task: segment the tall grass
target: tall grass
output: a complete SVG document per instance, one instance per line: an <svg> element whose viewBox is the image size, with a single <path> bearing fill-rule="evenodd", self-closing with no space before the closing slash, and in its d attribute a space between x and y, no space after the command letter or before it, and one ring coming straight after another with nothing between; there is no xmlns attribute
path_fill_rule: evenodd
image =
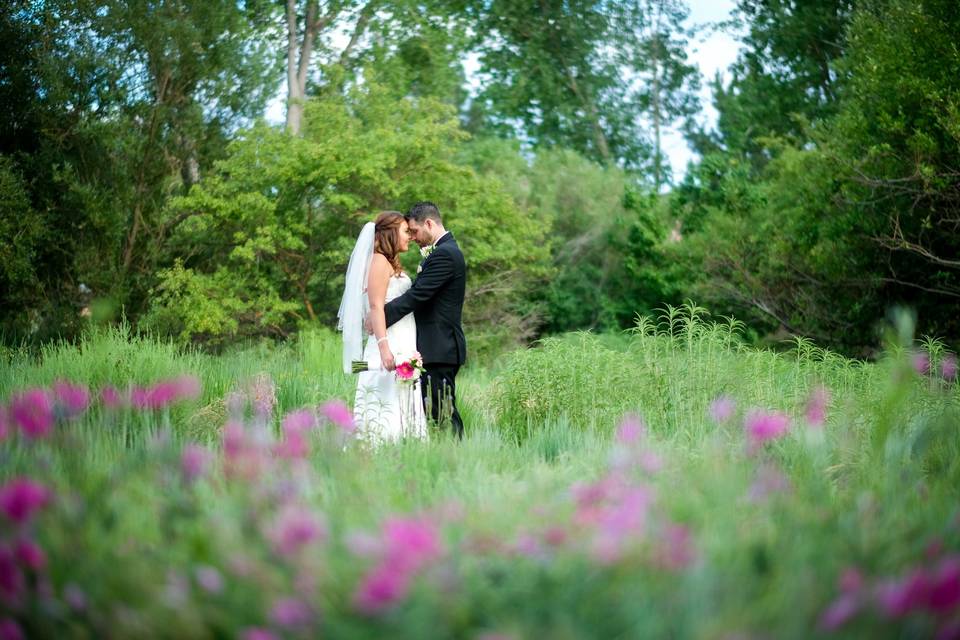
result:
<svg viewBox="0 0 960 640"><path fill-rule="evenodd" d="M128 335L122 328L92 334L77 346L52 345L37 358L15 357L0 368L0 404L17 390L66 378L93 386L143 384L186 372L198 376L204 389L197 399L158 411L109 410L96 403L76 420L62 420L51 438L32 442L18 436L0 442L0 485L16 476L35 477L58 496L24 529L0 518L0 575L4 547L25 536L38 542L50 559L45 570L31 572L21 601L0 599L0 626L8 620L36 637L233 637L260 629L277 637L528 638L693 637L922 637L944 632L960 612L939 614L921 597L903 612L890 610L887 592L913 574L928 578L928 595L960 549L960 398L955 384L912 370L909 344L896 345L876 364L846 360L801 339L781 354L743 346L736 321L711 322L694 306L639 320L635 331L621 337L578 334L555 338L509 356L496 371L467 369L458 383L467 436L462 443L446 437L364 449L327 424L314 430L307 460L277 458L270 447L289 434L281 418L292 409L352 398L354 379L340 373L339 342L331 332L306 333L294 343L211 356ZM358 604L358 592L382 562L389 536L378 532L398 518L412 518L422 530L409 543L429 560L406 560L411 580L387 607L373 612ZM261 467L248 476L237 472L237 444L221 448L227 395L260 374L273 381L278 406L264 425L248 424L243 445ZM299 518L319 518L327 532L293 556L276 550L276 524L294 506ZM788 434L752 448L743 421L751 409L789 413L793 424ZM195 440L209 445L213 461L199 480L188 480L181 470L181 445ZM817 384L831 393L824 427L806 425L806 406ZM721 394L736 400L736 413L728 419L709 419L708 405ZM824 612L847 593L853 602L849 620L827 624ZM292 597L310 614L297 623L277 604ZM617 426L629 412L643 417L646 435ZM944 356L941 344L926 341L935 369ZM856 589L837 586L843 574L860 576Z"/></svg>

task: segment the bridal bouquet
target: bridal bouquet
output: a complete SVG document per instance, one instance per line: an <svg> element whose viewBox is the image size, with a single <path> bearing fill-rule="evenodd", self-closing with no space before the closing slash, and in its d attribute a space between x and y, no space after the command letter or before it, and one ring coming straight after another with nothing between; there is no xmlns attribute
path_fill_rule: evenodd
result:
<svg viewBox="0 0 960 640"><path fill-rule="evenodd" d="M403 383L412 384L417 381L425 370L423 366L422 358L418 352L414 352L413 356L406 360L398 363L394 372L398 383Z"/></svg>
<svg viewBox="0 0 960 640"><path fill-rule="evenodd" d="M406 383L411 384L417 381L425 370L423 366L422 357L417 351L412 356L405 360L397 362L394 373L398 383ZM352 361L352 373L358 373L370 370L369 362L363 361Z"/></svg>

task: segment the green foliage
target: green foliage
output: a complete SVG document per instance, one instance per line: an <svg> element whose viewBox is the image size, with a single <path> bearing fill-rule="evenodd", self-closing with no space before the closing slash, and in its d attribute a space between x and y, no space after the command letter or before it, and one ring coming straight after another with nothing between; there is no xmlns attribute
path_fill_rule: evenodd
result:
<svg viewBox="0 0 960 640"><path fill-rule="evenodd" d="M639 319L631 336L570 335L516 355L494 381L475 368L464 375L467 438L403 442L370 450L338 437L327 423L309 431L310 454L304 461L275 457L273 436L284 412L333 398L351 398L355 379L339 372L338 338L330 331L303 331L296 342L211 355L113 331L90 334L79 345L50 345L40 357L0 362L0 402L17 389L65 378L92 384L139 382L190 370L204 381L200 400L163 412L110 411L97 403L77 419L60 421L53 437L35 442L13 436L0 442L0 485L23 474L51 488L55 498L15 535L35 541L44 551L47 567L24 583L29 605L3 612L33 637L235 637L254 627L284 631L275 606L288 597L307 605L309 635L355 638L470 638L492 633L570 638L771 636L776 637L930 637L948 620L920 612L892 618L873 604L877 593L960 551L956 525L960 462L956 429L960 390L933 376L920 378L905 363L903 345L895 346L877 365L851 361L799 338L785 355L744 347L736 320L712 324L702 310L690 305ZM275 384L278 406L263 431L249 424L242 455L261 455L262 471L245 477L225 462L238 452L210 448L210 466L198 479L184 476L180 454L200 416L213 416L225 397L256 373L267 373ZM431 527L441 546L393 608L372 616L356 605L358 588L376 565L374 538L384 524L403 518ZM748 453L742 417L752 406L789 411L794 420L788 435ZM638 510L609 508L623 489L646 504L626 552L607 556L606 537L589 538L594 522L629 528ZM820 626L825 610L853 579L852 569L863 578L863 607L833 635ZM311 518L317 518L324 534L294 555L277 549L281 515L294 515L295 532L309 534ZM824 428L804 425L799 415L812 387L820 383L832 391ZM648 431L632 443L610 437L622 410L639 411ZM713 393L730 393L739 404L735 417L718 424L704 416ZM212 444L222 439L222 416L205 434ZM484 413L495 401L505 410L498 421ZM936 365L943 346L926 340ZM608 415L606 422L588 409L592 403ZM517 394L498 401L516 382ZM403 551L402 528L393 544ZM509 412L543 418L519 420Z"/></svg>
<svg viewBox="0 0 960 640"><path fill-rule="evenodd" d="M467 256L469 277L466 322L480 352L492 348L523 317L518 305L535 279L543 276L547 255L543 245L544 229L521 215L493 179L480 177L456 163L455 155L463 137L452 109L430 98L398 100L372 78L345 97L330 95L312 100L307 106L304 137L298 139L260 123L231 146L229 157L218 165L218 171L197 185L188 196L171 201L171 216L181 220L173 238L181 262L162 273L146 325L192 339L221 342L244 336L288 333L307 320L333 324L342 292L344 268L361 225L383 209L405 210L416 200L436 201ZM413 250L405 259L408 269L415 269L418 259ZM483 328L490 327L494 334L488 337Z"/></svg>

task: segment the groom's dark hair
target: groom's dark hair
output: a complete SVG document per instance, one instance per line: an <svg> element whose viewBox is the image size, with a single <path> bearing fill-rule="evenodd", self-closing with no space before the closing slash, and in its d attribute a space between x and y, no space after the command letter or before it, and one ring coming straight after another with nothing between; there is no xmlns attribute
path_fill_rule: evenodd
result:
<svg viewBox="0 0 960 640"><path fill-rule="evenodd" d="M408 221L412 220L421 225L428 218L433 220L438 223L442 224L441 216L438 208L434 203L427 201L423 201L415 204L411 207L405 217Z"/></svg>

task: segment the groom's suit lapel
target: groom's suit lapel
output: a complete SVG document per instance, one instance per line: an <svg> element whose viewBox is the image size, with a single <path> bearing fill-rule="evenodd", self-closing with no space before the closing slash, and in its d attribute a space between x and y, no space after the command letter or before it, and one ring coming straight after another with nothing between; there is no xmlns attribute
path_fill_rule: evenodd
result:
<svg viewBox="0 0 960 640"><path fill-rule="evenodd" d="M427 262L435 253L440 246L449 242L455 242L452 232L447 232L432 246L434 247L427 257L422 260L418 266L417 270L417 274L421 273Z"/></svg>

